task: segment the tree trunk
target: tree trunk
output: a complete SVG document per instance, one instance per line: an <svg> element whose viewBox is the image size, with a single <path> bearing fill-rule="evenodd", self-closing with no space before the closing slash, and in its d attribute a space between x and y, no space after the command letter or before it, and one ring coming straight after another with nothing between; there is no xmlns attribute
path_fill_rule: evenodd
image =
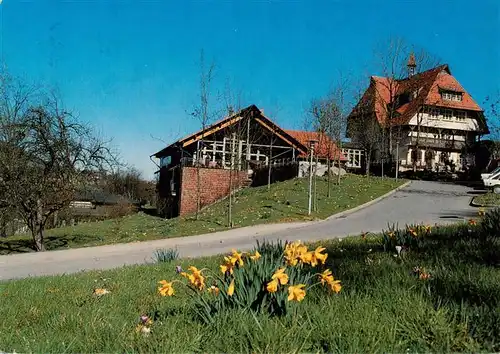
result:
<svg viewBox="0 0 500 354"><path fill-rule="evenodd" d="M330 198L331 196L331 164L330 159L328 159L327 174L327 197Z"/></svg>
<svg viewBox="0 0 500 354"><path fill-rule="evenodd" d="M366 154L366 159L365 166L366 164L365 170L366 168L366 176L370 176L370 172L371 158L371 150L368 150Z"/></svg>
<svg viewBox="0 0 500 354"><path fill-rule="evenodd" d="M270 151L268 163L268 183L267 187L269 191L270 188L271 180L272 170L272 166L271 162L272 158L272 139L271 137Z"/></svg>
<svg viewBox="0 0 500 354"><path fill-rule="evenodd" d="M317 180L318 162L318 157L316 157L316 161L315 165L313 179L314 177L314 205L313 203L314 211L316 212L318 211L317 204Z"/></svg>
<svg viewBox="0 0 500 354"><path fill-rule="evenodd" d="M0 223L0 237L2 238L7 237L7 221L2 219Z"/></svg>
<svg viewBox="0 0 500 354"><path fill-rule="evenodd" d="M232 220L232 179L232 167L230 167L229 174L229 189L228 204L229 202L228 209L228 227L231 228L232 228L233 225Z"/></svg>
<svg viewBox="0 0 500 354"><path fill-rule="evenodd" d="M200 168L198 164L199 163L196 163L197 179L197 195L196 214L196 220L199 220L199 216L201 207L201 183Z"/></svg>
<svg viewBox="0 0 500 354"><path fill-rule="evenodd" d="M235 134L233 133L231 144L231 156L229 174L229 195L228 202L229 200L228 217L228 227L231 228L233 227L232 214L232 202L233 180L233 170L235 163L234 157L235 149Z"/></svg>
<svg viewBox="0 0 500 354"><path fill-rule="evenodd" d="M341 176L340 172L341 166L341 159L342 143L340 138L338 139L339 143L339 152L337 158L337 169L338 167L337 174L337 185L340 185L341 181Z"/></svg>
<svg viewBox="0 0 500 354"><path fill-rule="evenodd" d="M35 250L38 252L45 251L44 239L43 228L44 228L43 223L43 215L42 204L39 199L37 202L37 211L36 220L32 223L31 228Z"/></svg>

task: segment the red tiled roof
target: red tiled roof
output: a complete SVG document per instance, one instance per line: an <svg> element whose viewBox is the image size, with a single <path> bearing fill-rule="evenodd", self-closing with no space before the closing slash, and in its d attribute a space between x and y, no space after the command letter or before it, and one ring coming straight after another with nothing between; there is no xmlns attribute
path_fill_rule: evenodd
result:
<svg viewBox="0 0 500 354"><path fill-rule="evenodd" d="M423 105L435 106L483 112L478 105L451 74L448 65L442 65L402 80L394 80L390 78L373 76L369 87L356 107L353 112L354 114L359 108L360 104L368 104L369 110L374 112L378 120L381 125L387 125L387 119L388 107L392 102L390 101L398 95L418 90L417 96L409 102L404 104L396 109L398 116L392 119L393 124L408 124L411 119ZM441 90L449 90L462 93L462 101L451 101L442 99Z"/></svg>
<svg viewBox="0 0 500 354"><path fill-rule="evenodd" d="M336 160L340 153L340 157L342 161L346 161L347 159L340 151L334 141L324 133L306 131L286 130L287 133L293 137L299 142L303 145L309 148L309 140L316 140L317 142L314 150L316 155L321 158L328 158L331 160ZM302 153L299 157L306 157L306 154Z"/></svg>

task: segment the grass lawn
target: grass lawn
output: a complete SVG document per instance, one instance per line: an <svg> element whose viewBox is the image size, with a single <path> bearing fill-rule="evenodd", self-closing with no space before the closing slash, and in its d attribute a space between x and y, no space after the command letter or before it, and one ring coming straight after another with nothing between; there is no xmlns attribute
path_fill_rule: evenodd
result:
<svg viewBox="0 0 500 354"><path fill-rule="evenodd" d="M349 209L381 196L405 182L387 178L383 179L349 174L344 177L340 186L332 185L332 197L327 199L327 179L317 178L317 203L318 209L311 217L307 216L308 196L308 179L296 179L272 184L269 191L266 186L262 187L245 189L237 193L233 209L233 220L235 228L259 224L309 220L317 218L325 218L335 213ZM195 220L192 216L167 220L141 213L118 219L92 223L85 223L72 227L46 230L46 246L48 250L140 241L207 233L227 229L227 201L221 201L203 210L199 220ZM0 239L0 254L7 254L31 251L31 237L24 235Z"/></svg>
<svg viewBox="0 0 500 354"><path fill-rule="evenodd" d="M474 198L474 203L478 204L482 206L500 206L500 194L496 194L492 192L487 192L489 193L482 194L475 197Z"/></svg>
<svg viewBox="0 0 500 354"><path fill-rule="evenodd" d="M193 317L193 304L179 285L173 297L161 297L156 290L160 279L181 279L174 269L179 263L185 269L190 265L216 269L222 257L175 261L153 265L128 267L110 271L81 273L76 275L36 278L0 283L0 351L33 352L153 352L173 353L196 352L241 352L264 353L295 352L411 352L500 351L500 237L479 238L479 226L462 225L454 228L434 228L429 236L422 239L418 248L398 256L383 249L381 236L373 235L331 241L325 244L328 254L327 265L342 282L343 288L339 294L329 294L319 287L307 293L304 300L296 305L296 314L278 318L230 308L218 314L214 324L206 325ZM154 319L149 337L134 332L140 314L147 314ZM412 273L414 267L424 267L431 276L424 281ZM101 297L91 295L95 288L106 288L111 292Z"/></svg>

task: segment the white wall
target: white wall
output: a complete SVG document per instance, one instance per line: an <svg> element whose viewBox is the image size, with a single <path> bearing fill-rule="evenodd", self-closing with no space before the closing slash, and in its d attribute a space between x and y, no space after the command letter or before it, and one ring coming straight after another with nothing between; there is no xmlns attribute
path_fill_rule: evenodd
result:
<svg viewBox="0 0 500 354"><path fill-rule="evenodd" d="M457 120L455 116L451 119L444 119L441 111L439 118L435 118L431 117L428 113L418 113L418 118L416 113L410 121L409 124L415 126L419 125L417 119L420 121L420 126L424 126L433 128L444 129L450 129L468 131L480 131L479 122L475 119L470 118L466 118L463 120Z"/></svg>

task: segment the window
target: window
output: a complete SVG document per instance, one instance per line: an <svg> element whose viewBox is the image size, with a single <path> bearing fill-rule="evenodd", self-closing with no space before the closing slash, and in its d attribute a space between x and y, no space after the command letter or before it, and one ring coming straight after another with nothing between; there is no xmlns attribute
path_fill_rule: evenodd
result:
<svg viewBox="0 0 500 354"><path fill-rule="evenodd" d="M438 119L440 114L440 113L439 109L431 108L429 112L429 114L430 118L434 119Z"/></svg>
<svg viewBox="0 0 500 354"><path fill-rule="evenodd" d="M466 118L466 112L464 111L457 111L456 114L456 119L460 121L464 121Z"/></svg>
<svg viewBox="0 0 500 354"><path fill-rule="evenodd" d="M166 166L170 165L171 161L171 156L165 156L160 158L160 167L168 167Z"/></svg>
<svg viewBox="0 0 500 354"><path fill-rule="evenodd" d="M451 110L445 110L443 116L444 119L451 120L453 116L453 111Z"/></svg>
<svg viewBox="0 0 500 354"><path fill-rule="evenodd" d="M457 92L445 91L446 92L442 92L441 97L442 95L442 99L452 101L462 101L462 94Z"/></svg>

